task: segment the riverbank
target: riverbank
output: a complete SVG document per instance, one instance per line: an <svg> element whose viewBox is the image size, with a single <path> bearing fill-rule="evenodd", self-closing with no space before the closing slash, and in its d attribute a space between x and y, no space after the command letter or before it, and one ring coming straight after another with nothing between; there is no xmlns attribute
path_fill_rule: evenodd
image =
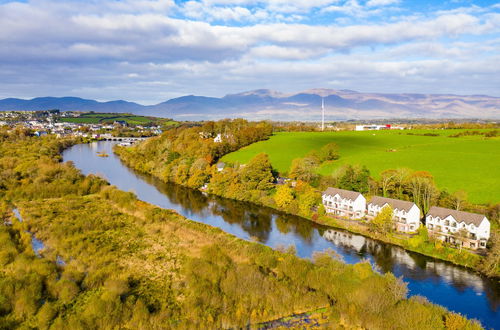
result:
<svg viewBox="0 0 500 330"><path fill-rule="evenodd" d="M190 220L172 211L141 201L134 194L117 189L95 175L85 175L71 163L59 161L64 141L53 138L30 138L17 132L0 132L0 177L7 178L0 187L0 244L0 294L2 298L0 324L7 328L172 328L216 328L243 327L326 306L330 308L329 318L335 323L345 322L353 327L387 328L393 326L410 329L423 324L430 328L455 328L457 324L470 329L480 329L479 324L418 297L406 298L407 286L390 273L382 274L373 271L368 261L347 266L328 253L315 254L312 261L259 244L240 239L218 228ZM110 157L97 157L95 149L99 144L73 146L71 149L98 168L109 174L125 169L110 151ZM39 258L34 254L29 231L47 245ZM13 205L19 207L24 222L14 221ZM122 172L110 182L129 180ZM57 265L58 255L68 262L63 268Z"/></svg>
<svg viewBox="0 0 500 330"><path fill-rule="evenodd" d="M454 329L458 323L463 329L478 330L482 328L479 324L431 303L420 297L406 298L406 285L389 273L384 275L374 272L367 262L350 265L344 264L327 253L317 254L313 261L275 250L263 245L239 239L217 228L189 220L172 211L159 208L139 200L132 194L107 186L97 194L17 202L25 220L12 226L0 226L0 240L7 240L8 245L19 244L18 251L26 251L18 256L11 255L9 260L4 261L0 274L9 277L21 265L14 261L28 259L33 263L50 266L50 273L30 274L38 282L43 282L36 276L48 276L49 289L41 293L44 303L37 317L27 323L22 318L10 316L10 325L51 325L56 329L81 325L88 327L117 326L130 328L182 326L188 328L256 327L277 328L287 324L298 324L312 320L319 324L342 324L350 328L390 328L412 329L425 323L425 328ZM24 240L16 241L13 237L31 230L51 247L39 258L35 257ZM70 260L64 268L55 266L55 256L59 254ZM12 303L12 314L19 315L22 308ZM287 315L301 315L297 319ZM0 281L0 294L4 288Z"/></svg>
<svg viewBox="0 0 500 330"><path fill-rule="evenodd" d="M427 237L421 235L411 238L398 237L395 233L384 235L370 231L367 227L360 224L339 220L326 216L321 216L317 214L308 217L300 214L285 212L271 203L266 204L255 200L252 201L241 199L254 204L271 208L281 212L294 215L306 220L330 227L333 229L343 229L353 233L359 234L379 241L401 247L408 251L417 253L439 260L449 262L455 265L463 267L489 277L496 278L500 278L500 269L493 275L483 273L478 267L485 258L465 249L459 250L445 246L439 241L432 243L427 242ZM141 166L134 166L134 164L127 162L128 158L121 155L120 148L114 148L115 154L128 166L141 173L154 176L160 180L164 180L154 169L150 168L145 169ZM222 194L215 194L211 192L214 195L232 199ZM205 192L203 189L197 189L200 191Z"/></svg>
<svg viewBox="0 0 500 330"><path fill-rule="evenodd" d="M291 246L298 257L312 260L317 253L332 251L346 264L351 265L368 261L380 274L391 273L406 283L411 296L422 296L432 302L469 317L484 321L484 326L498 328L498 282L478 275L464 268L415 253L407 252L402 248L341 230L334 230L304 219L250 203L209 195L194 189L188 189L177 184L165 183L150 175L144 175L126 166L112 151L114 142L101 142L89 145L85 144L75 146L63 152L63 160L72 162L84 175L98 174L123 191L133 191L139 199L165 209L172 210L191 220L218 228L245 241L257 241L261 244L279 251L285 251ZM111 157L103 158L95 156L98 150L106 151Z"/></svg>

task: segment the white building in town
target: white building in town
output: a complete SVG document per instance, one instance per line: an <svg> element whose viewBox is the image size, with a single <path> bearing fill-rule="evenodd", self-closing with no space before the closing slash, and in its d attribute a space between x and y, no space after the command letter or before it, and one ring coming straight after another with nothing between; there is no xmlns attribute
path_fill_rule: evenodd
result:
<svg viewBox="0 0 500 330"><path fill-rule="evenodd" d="M460 211L434 206L430 208L426 218L426 226L430 234L435 236L443 241L456 244L473 249L482 248L486 248L486 244L490 236L490 222L484 215Z"/></svg>
<svg viewBox="0 0 500 330"><path fill-rule="evenodd" d="M420 227L420 210L416 204L412 202L377 196L373 196L367 207L367 218L372 219L378 215L384 207L389 206L393 209L393 219L395 223L396 230L402 232L414 232Z"/></svg>
<svg viewBox="0 0 500 330"><path fill-rule="evenodd" d="M389 124L383 125L378 125L372 124L374 125L356 125L355 130L357 131L376 130L402 130L405 128L403 127L393 126Z"/></svg>
<svg viewBox="0 0 500 330"><path fill-rule="evenodd" d="M354 219L360 219L364 217L366 208L366 200L362 193L330 187L324 191L322 197L323 205L325 206L326 212L339 216Z"/></svg>

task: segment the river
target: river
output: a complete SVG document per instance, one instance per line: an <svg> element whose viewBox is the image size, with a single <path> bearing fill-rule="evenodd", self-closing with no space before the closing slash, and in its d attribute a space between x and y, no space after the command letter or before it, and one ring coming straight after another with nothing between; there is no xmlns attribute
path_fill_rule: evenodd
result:
<svg viewBox="0 0 500 330"><path fill-rule="evenodd" d="M112 150L114 142L95 142L97 143L75 145L63 152L63 161L70 161L86 175L96 173L121 190L134 192L139 199L166 209L172 209L189 219L217 227L242 239L255 240L273 248L295 246L298 256L306 258L310 257L316 252L331 249L338 253L346 263L356 263L366 258L380 272L392 272L407 283L410 295L420 295L451 310L479 320L485 327L500 329L500 285L498 281L484 277L460 267L415 253L405 251L404 249L345 231L328 228L299 217L288 215L272 209L213 196L208 196L198 191L163 182L150 176L137 173L124 165ZM110 157L98 157L97 152L106 152Z"/></svg>

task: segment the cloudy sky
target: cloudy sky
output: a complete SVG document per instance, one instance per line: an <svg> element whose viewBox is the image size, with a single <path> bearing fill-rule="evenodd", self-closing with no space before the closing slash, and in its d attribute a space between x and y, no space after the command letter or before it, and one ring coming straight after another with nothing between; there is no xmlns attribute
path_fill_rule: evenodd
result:
<svg viewBox="0 0 500 330"><path fill-rule="evenodd" d="M500 95L500 1L358 0L192 0L188 1L158 0L41 0L16 1L0 0L0 97L77 96L101 100L125 99L146 104L158 103L170 98L188 94L215 96L262 88L291 92L312 88L350 89L366 92L402 92Z"/></svg>

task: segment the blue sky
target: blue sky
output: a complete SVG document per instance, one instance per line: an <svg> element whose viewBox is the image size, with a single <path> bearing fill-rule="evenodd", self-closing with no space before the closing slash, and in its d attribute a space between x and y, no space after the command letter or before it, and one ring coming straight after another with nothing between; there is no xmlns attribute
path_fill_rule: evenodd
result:
<svg viewBox="0 0 500 330"><path fill-rule="evenodd" d="M317 0L200 0L196 1L152 0L52 0L0 1L0 97L77 96L101 100L124 99L145 104L154 104L170 98L188 94L216 96L263 88L292 92L313 88L349 89L365 92L484 94L500 97L500 1Z"/></svg>

